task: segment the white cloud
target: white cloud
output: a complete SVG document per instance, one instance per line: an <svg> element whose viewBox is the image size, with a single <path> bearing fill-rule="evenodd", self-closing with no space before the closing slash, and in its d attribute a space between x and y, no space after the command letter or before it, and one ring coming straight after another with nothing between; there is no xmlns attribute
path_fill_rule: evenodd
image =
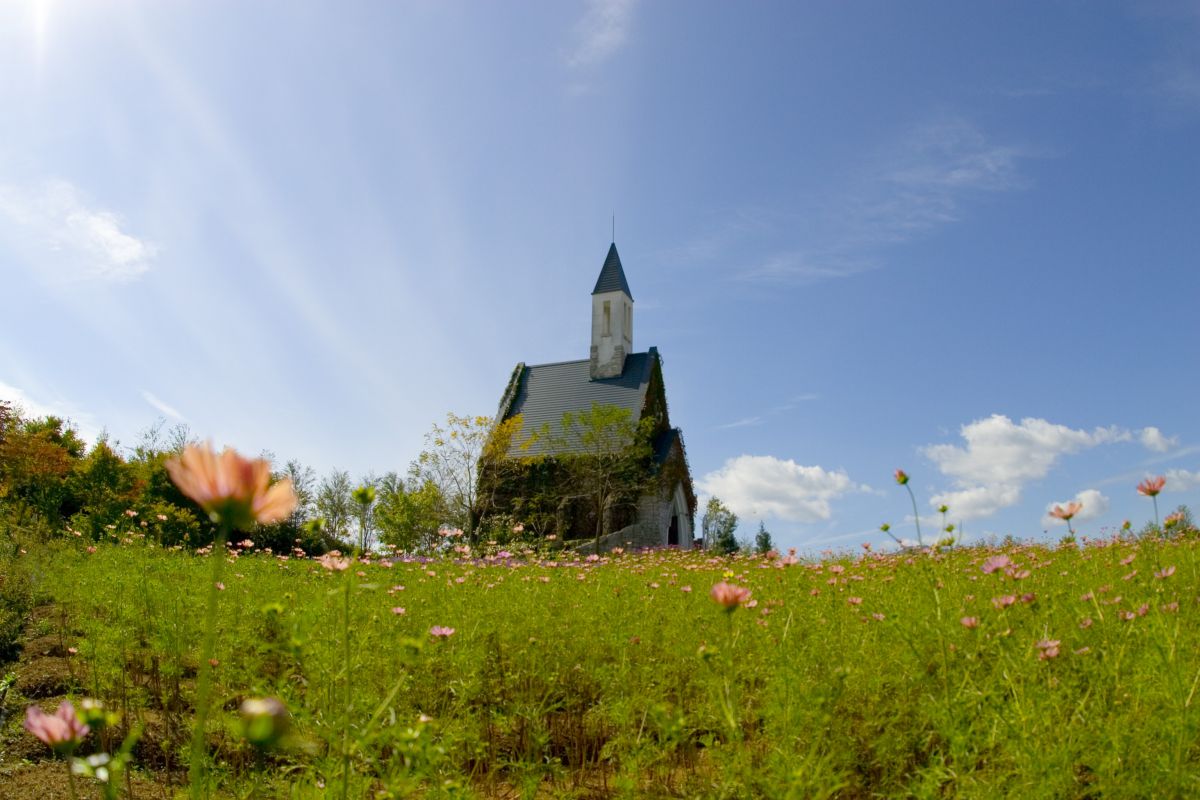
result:
<svg viewBox="0 0 1200 800"><path fill-rule="evenodd" d="M1045 477L1062 456L1107 443L1129 441L1133 437L1128 431L1114 427L1078 430L1036 418L1024 418L1019 424L1002 415L993 415L963 426L960 431L966 447L946 444L926 446L921 452L935 463L943 474L955 480L955 488L932 498L932 505L948 504L955 519L975 519L987 516L1019 502L1022 487L1029 482Z"/></svg>
<svg viewBox="0 0 1200 800"><path fill-rule="evenodd" d="M635 0L589 0L587 11L576 27L577 45L567 59L571 67L588 67L604 62L623 46L627 40Z"/></svg>
<svg viewBox="0 0 1200 800"><path fill-rule="evenodd" d="M15 239L32 251L40 266L51 263L62 273L117 281L134 279L150 269L157 252L155 245L134 236L122 228L122 220L115 212L87 206L76 186L64 180L49 180L35 186L19 186L15 184L0 184L0 221L8 221L8 226L0 225L0 235Z"/></svg>
<svg viewBox="0 0 1200 800"><path fill-rule="evenodd" d="M1056 517L1051 516L1049 512L1056 506L1065 507L1068 502L1078 502L1082 506L1073 519L1074 523L1079 523L1097 519L1109 511L1111 504L1109 498L1096 489L1087 489L1076 494L1072 501L1056 501L1047 504L1042 522L1046 526L1066 525L1066 522Z"/></svg>
<svg viewBox="0 0 1200 800"><path fill-rule="evenodd" d="M1183 469L1170 469L1165 474L1166 482L1164 486L1164 492L1182 492L1196 489L1200 489L1200 471L1191 471Z"/></svg>
<svg viewBox="0 0 1200 800"><path fill-rule="evenodd" d="M1140 442L1147 448L1157 452L1164 453L1178 445L1178 437L1166 437L1157 427L1150 426L1142 429L1138 434Z"/></svg>
<svg viewBox="0 0 1200 800"><path fill-rule="evenodd" d="M704 476L697 485L706 494L719 497L731 510L743 517L769 517L789 521L807 523L828 520L832 516L831 501L845 494L869 489L854 483L843 470L829 471L819 466L802 466L789 459L785 460L769 456L742 455L729 460L719 469Z"/></svg>
<svg viewBox="0 0 1200 800"><path fill-rule="evenodd" d="M971 520L986 517L1000 510L1016 504L1020 498L1020 487L1006 484L995 484L986 486L978 486L950 491L935 495L930 499L931 505L937 507L944 504L949 507L951 518L958 520Z"/></svg>
<svg viewBox="0 0 1200 800"><path fill-rule="evenodd" d="M150 405L166 417L180 421L185 421L185 417L177 410L163 401L154 394L147 390L142 390L142 398Z"/></svg>

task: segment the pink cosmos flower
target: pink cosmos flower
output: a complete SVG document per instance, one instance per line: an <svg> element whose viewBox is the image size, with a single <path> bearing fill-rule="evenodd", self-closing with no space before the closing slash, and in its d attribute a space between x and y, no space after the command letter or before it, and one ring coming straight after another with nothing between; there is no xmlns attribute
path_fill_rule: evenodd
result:
<svg viewBox="0 0 1200 800"><path fill-rule="evenodd" d="M324 569L331 571L343 571L349 568L351 562L349 558L344 558L336 551L331 551L315 559Z"/></svg>
<svg viewBox="0 0 1200 800"><path fill-rule="evenodd" d="M429 631L431 636L435 638L444 639L449 637L455 633L455 629L446 626L434 625Z"/></svg>
<svg viewBox="0 0 1200 800"><path fill-rule="evenodd" d="M1049 511L1049 515L1065 521L1071 520L1082 508L1082 503L1075 501L1071 501L1064 507L1056 505Z"/></svg>
<svg viewBox="0 0 1200 800"><path fill-rule="evenodd" d="M1017 599L1015 595L1004 595L1006 596L993 597L992 603L995 608L999 610L1014 605Z"/></svg>
<svg viewBox="0 0 1200 800"><path fill-rule="evenodd" d="M976 617L968 616L960 619L960 623L965 627L969 629L974 629L978 627L979 623L979 619Z"/></svg>
<svg viewBox="0 0 1200 800"><path fill-rule="evenodd" d="M1165 485L1165 476L1158 476L1145 479L1137 485L1137 491L1144 496L1154 497L1161 492Z"/></svg>
<svg viewBox="0 0 1200 800"><path fill-rule="evenodd" d="M864 600L860 597L853 597L846 598L848 603L855 606L860 605Z"/></svg>
<svg viewBox="0 0 1200 800"><path fill-rule="evenodd" d="M1159 570L1154 573L1155 578L1160 579L1165 579L1171 577L1175 572L1176 566L1172 565Z"/></svg>
<svg viewBox="0 0 1200 800"><path fill-rule="evenodd" d="M723 581L714 585L710 591L710 597L717 603L730 612L749 600L751 593L749 589Z"/></svg>
<svg viewBox="0 0 1200 800"><path fill-rule="evenodd" d="M90 732L90 728L80 720L72 704L68 701L62 701L53 715L46 714L39 707L31 705L27 708L24 726L27 731L59 753L72 751Z"/></svg>
<svg viewBox="0 0 1200 800"><path fill-rule="evenodd" d="M1039 656L1039 660L1047 660L1055 658L1059 655L1060 641L1044 639L1038 642L1036 646L1040 651Z"/></svg>
<svg viewBox="0 0 1200 800"><path fill-rule="evenodd" d="M286 479L270 485L270 464L264 459L247 459L228 447L218 455L208 443L201 445L189 445L179 457L168 460L165 465L170 477L183 493L199 504L213 518L238 529L245 529L255 522L267 524L285 520L296 507L298 501L290 480Z"/></svg>
<svg viewBox="0 0 1200 800"><path fill-rule="evenodd" d="M981 564L981 570L986 574L991 574L999 570L1008 568L1012 563L1010 558L1004 555L999 555L988 558Z"/></svg>
<svg viewBox="0 0 1200 800"><path fill-rule="evenodd" d="M393 607L391 610L392 613L396 615L402 615L406 614L406 609L403 607Z"/></svg>

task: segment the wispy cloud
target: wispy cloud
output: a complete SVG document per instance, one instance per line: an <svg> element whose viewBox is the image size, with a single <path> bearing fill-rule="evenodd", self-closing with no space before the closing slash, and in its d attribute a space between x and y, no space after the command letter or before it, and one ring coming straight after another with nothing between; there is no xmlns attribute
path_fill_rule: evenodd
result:
<svg viewBox="0 0 1200 800"><path fill-rule="evenodd" d="M589 0L585 14L575 27L575 45L567 58L568 64L574 68L591 67L607 61L626 43L636 0Z"/></svg>
<svg viewBox="0 0 1200 800"><path fill-rule="evenodd" d="M1019 170L1021 161L1034 155L1019 146L994 141L978 127L961 118L942 118L905 131L895 142L864 158L859 174L846 178L847 188L815 201L811 212L796 211L790 216L818 222L810 227L795 224L795 219L758 222L768 225L769 235L786 225L798 230L793 247L775 247L757 262L739 269L738 278L754 282L800 284L854 276L883 266L885 249L920 238L964 218L969 201L983 194L1016 191L1029 183ZM725 239L734 238L742 247L754 232L742 224ZM723 238L711 235L704 241L709 249Z"/></svg>
<svg viewBox="0 0 1200 800"><path fill-rule="evenodd" d="M39 269L52 264L62 276L95 278L116 281L135 279L149 270L158 251L155 245L128 233L121 218L115 212L87 204L80 190L68 181L53 178L34 185L0 183L0 224L0 236L11 239L30 251L38 259Z"/></svg>
<svg viewBox="0 0 1200 800"><path fill-rule="evenodd" d="M143 398L147 403L166 417L179 421L186 421L186 418L177 409L163 401L153 393L147 390L143 390L141 394Z"/></svg>
<svg viewBox="0 0 1200 800"><path fill-rule="evenodd" d="M792 396L782 403L761 414L744 417L735 421L716 426L719 429L731 429L762 425L767 421L767 417L781 414L794 409L801 403L817 400L820 396L815 393L804 393Z"/></svg>
<svg viewBox="0 0 1200 800"><path fill-rule="evenodd" d="M740 419L736 421L716 426L719 429L730 429L761 425L763 422L763 418L759 416L753 416Z"/></svg>

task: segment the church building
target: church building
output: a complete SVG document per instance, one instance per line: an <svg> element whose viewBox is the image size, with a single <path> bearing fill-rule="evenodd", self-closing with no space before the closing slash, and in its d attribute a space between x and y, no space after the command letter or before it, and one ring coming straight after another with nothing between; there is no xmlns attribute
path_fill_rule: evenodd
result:
<svg viewBox="0 0 1200 800"><path fill-rule="evenodd" d="M635 353L633 345L633 298L615 243L610 247L591 295L591 340L589 358L538 365L517 364L495 418L500 422L520 416L520 428L512 438L508 457L532 463L539 457L570 455L555 450L564 446L536 433L559 426L564 414L588 411L594 404L615 406L628 410L634 423L650 419L651 476L640 496L627 498L609 511L603 529L609 531L600 544L602 550L624 547L692 546L696 502L681 431L669 423L661 357L656 347ZM592 539L597 526L593 510L590 519L582 501L576 509L567 508L572 498L565 494L552 522L541 526L549 533L551 528L564 539ZM515 519L521 519L521 498L507 504Z"/></svg>

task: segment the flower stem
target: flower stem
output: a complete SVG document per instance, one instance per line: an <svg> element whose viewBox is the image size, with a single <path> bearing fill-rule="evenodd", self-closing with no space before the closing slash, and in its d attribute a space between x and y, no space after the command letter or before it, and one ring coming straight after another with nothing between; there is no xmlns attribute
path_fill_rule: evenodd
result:
<svg viewBox="0 0 1200 800"><path fill-rule="evenodd" d="M343 712L342 747L343 762L342 799L346 800L349 796L350 764L351 757L349 740L351 705L351 627L350 622L351 596L357 552L351 554L351 563L345 578L344 605L343 609L344 677L345 682Z"/></svg>
<svg viewBox="0 0 1200 800"><path fill-rule="evenodd" d="M923 541L920 528L919 517L915 496L910 486L906 483L904 485L908 492L911 500L914 511L914 518L918 540L918 546L923 548Z"/></svg>
<svg viewBox="0 0 1200 800"><path fill-rule="evenodd" d="M221 521L209 557L212 562L212 573L209 585L206 612L206 626L199 666L198 685L196 704L196 720L194 725L189 766L189 786L192 799L199 800L204 794L202 787L205 769L206 751L205 732L209 709L209 702L212 685L212 659L215 646L219 585L225 559L225 544L229 531L227 523Z"/></svg>

